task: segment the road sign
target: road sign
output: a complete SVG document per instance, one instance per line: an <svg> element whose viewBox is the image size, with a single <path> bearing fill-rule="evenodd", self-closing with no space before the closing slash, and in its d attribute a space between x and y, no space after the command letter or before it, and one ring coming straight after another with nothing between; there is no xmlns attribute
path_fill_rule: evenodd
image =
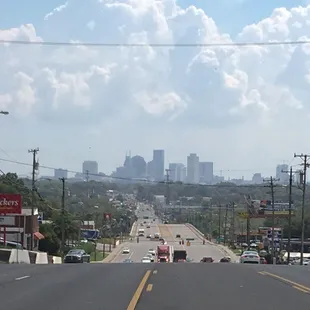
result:
<svg viewBox="0 0 310 310"><path fill-rule="evenodd" d="M22 196L19 194L0 194L0 214L21 214L22 208Z"/></svg>
<svg viewBox="0 0 310 310"><path fill-rule="evenodd" d="M15 217L13 216L0 216L0 226L4 227L5 225L5 227L10 226L15 226Z"/></svg>

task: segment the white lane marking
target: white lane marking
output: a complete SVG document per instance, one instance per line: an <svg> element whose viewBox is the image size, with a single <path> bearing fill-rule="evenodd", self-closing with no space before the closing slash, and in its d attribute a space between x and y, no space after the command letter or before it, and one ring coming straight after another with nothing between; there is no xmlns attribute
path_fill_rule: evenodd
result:
<svg viewBox="0 0 310 310"><path fill-rule="evenodd" d="M22 280L30 277L31 276L25 276L21 277L15 278L16 281Z"/></svg>
<svg viewBox="0 0 310 310"><path fill-rule="evenodd" d="M129 257L129 259L131 259L134 253L134 251L132 251Z"/></svg>

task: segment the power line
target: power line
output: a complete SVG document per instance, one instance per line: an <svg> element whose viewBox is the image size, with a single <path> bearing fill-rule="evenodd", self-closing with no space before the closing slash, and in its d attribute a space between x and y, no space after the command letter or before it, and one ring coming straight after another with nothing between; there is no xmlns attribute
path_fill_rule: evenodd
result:
<svg viewBox="0 0 310 310"><path fill-rule="evenodd" d="M231 184L233 185L217 184L202 184L198 183L198 184L194 183L178 182L169 181L169 184L174 185L190 186L211 187L234 188L234 187L243 188L264 188L264 184L257 184L239 185ZM165 180L161 181L154 181L143 178L130 178L126 177L108 176L104 176L100 174L88 173L83 173L87 176L100 177L109 180L119 180L136 182L153 185L160 184L164 184L168 183ZM19 161L11 160L3 158L0 158L0 161L7 162L23 166L32 166L32 164ZM58 168L44 165L40 165L40 168L51 170L54 170ZM79 171L64 169L65 170L69 173L78 174L84 174ZM228 181L224 181L228 183L230 182Z"/></svg>
<svg viewBox="0 0 310 310"><path fill-rule="evenodd" d="M72 46L77 47L81 46L94 47L152 47L156 48L165 47L176 47L180 48L185 47L239 47L262 46L267 46L290 45L301 45L310 44L310 40L286 41L252 42L233 42L229 43L225 42L219 43L164 43L108 43L80 42L70 42L36 41L14 40L0 40L0 43L4 44L21 45L29 45L52 46Z"/></svg>

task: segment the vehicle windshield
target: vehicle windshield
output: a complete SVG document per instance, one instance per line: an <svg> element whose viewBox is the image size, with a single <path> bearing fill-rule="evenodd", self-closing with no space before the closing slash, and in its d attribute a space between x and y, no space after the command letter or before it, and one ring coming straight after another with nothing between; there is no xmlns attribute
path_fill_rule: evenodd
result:
<svg viewBox="0 0 310 310"><path fill-rule="evenodd" d="M244 250L243 255L256 255L259 253L255 251L245 251Z"/></svg>

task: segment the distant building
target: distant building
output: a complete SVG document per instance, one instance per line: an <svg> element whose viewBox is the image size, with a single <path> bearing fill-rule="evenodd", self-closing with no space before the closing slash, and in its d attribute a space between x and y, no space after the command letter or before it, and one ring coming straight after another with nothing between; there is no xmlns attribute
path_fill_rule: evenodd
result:
<svg viewBox="0 0 310 310"><path fill-rule="evenodd" d="M263 178L261 174L262 173L255 173L252 178L252 183L257 184L262 184L263 182Z"/></svg>
<svg viewBox="0 0 310 310"><path fill-rule="evenodd" d="M284 172L289 170L289 168L287 164L280 164L282 165L277 165L276 170L276 178L280 180L278 181L283 184L288 183L289 181L289 176L288 172Z"/></svg>
<svg viewBox="0 0 310 310"><path fill-rule="evenodd" d="M191 153L187 158L187 182L189 183L198 184L200 180L199 167L199 158L195 153Z"/></svg>
<svg viewBox="0 0 310 310"><path fill-rule="evenodd" d="M165 160L164 155L164 150L153 150L152 170L152 178L157 181L163 181L164 179Z"/></svg>
<svg viewBox="0 0 310 310"><path fill-rule="evenodd" d="M95 179L98 174L98 162L94 161L84 161L82 167L82 173L86 176L88 173L89 179Z"/></svg>
<svg viewBox="0 0 310 310"><path fill-rule="evenodd" d="M176 182L184 182L186 179L186 167L181 163L170 163L169 166L170 173L170 177L171 181Z"/></svg>
<svg viewBox="0 0 310 310"><path fill-rule="evenodd" d="M211 184L212 184L213 180L213 162L199 162L199 169L200 183Z"/></svg>

